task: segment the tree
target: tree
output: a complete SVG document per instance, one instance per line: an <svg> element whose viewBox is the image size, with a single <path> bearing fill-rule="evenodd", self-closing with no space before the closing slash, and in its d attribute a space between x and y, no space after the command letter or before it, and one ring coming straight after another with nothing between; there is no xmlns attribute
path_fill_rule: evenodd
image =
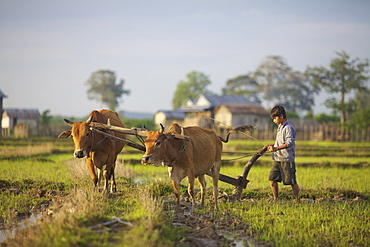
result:
<svg viewBox="0 0 370 247"><path fill-rule="evenodd" d="M316 121L317 122L323 124L328 124L339 123L340 118L334 114L329 115L325 113L322 113L315 115L314 118Z"/></svg>
<svg viewBox="0 0 370 247"><path fill-rule="evenodd" d="M281 103L279 99L281 96L281 89L278 85L286 81L286 75L291 69L283 60L283 58L279 56L268 56L264 62L260 64L254 73L254 76L258 84L257 90L262 94L262 98L266 101L268 109L275 105Z"/></svg>
<svg viewBox="0 0 370 247"><path fill-rule="evenodd" d="M200 94L206 94L211 93L208 89L207 91L207 86L211 84L211 81L210 81L208 76L201 72L193 71L186 75L187 79L187 81L180 81L177 85L177 87L173 97L172 104L173 108L175 109L179 107L189 98L194 98L198 96Z"/></svg>
<svg viewBox="0 0 370 247"><path fill-rule="evenodd" d="M289 71L286 76L286 81L282 82L279 86L281 92L279 96L279 101L288 109L294 112L299 113L302 111L306 111L307 113L312 112L312 108L315 103L315 95L320 91L311 85L306 76L302 73L298 71Z"/></svg>
<svg viewBox="0 0 370 247"><path fill-rule="evenodd" d="M222 90L222 95L236 95L243 96L249 99L254 102L259 103L261 103L261 100L259 99L258 92L255 88L259 85L258 84L251 73L248 74L239 76L231 79L227 81L226 85Z"/></svg>
<svg viewBox="0 0 370 247"><path fill-rule="evenodd" d="M111 110L115 110L119 104L118 99L125 95L129 95L131 90L124 90L124 84L125 82L122 78L119 83L116 84L116 76L114 72L107 70L99 70L94 72L85 83L89 88L87 92L88 96L88 99L95 100L99 101L101 105L106 105Z"/></svg>
<svg viewBox="0 0 370 247"><path fill-rule="evenodd" d="M50 132L50 124L53 117L49 115L50 111L48 108L47 110L43 111L41 117L40 115L40 119L41 133L44 135L48 135Z"/></svg>
<svg viewBox="0 0 370 247"><path fill-rule="evenodd" d="M362 91L368 94L369 90L365 85L366 81L370 78L366 76L368 72L369 63L367 59L362 63L358 58L350 59L350 56L344 51L342 52L335 52L337 57L332 59L328 69L322 66L314 67L308 67L306 70L306 75L310 77L315 87L319 88L322 87L329 93L334 94L339 94L339 99L334 97L327 99L325 105L330 108L341 113L340 121L342 126L347 122L347 115L351 108L351 103L346 100L346 96L353 91Z"/></svg>
<svg viewBox="0 0 370 247"><path fill-rule="evenodd" d="M274 105L278 104L282 104L287 110L298 113L303 110L306 111L311 111L314 104L314 95L318 93L318 89L311 86L305 75L298 71L293 71L292 68L287 65L282 57L278 56L269 56L264 62L260 64L254 73L254 79L258 84L255 89L260 93L267 104L267 107L270 108Z"/></svg>
<svg viewBox="0 0 370 247"><path fill-rule="evenodd" d="M359 91L355 94L355 98L350 100L349 104L351 105L351 108L349 112L349 124L354 127L367 130L366 129L370 126L370 117L369 119L370 113L370 96L368 91Z"/></svg>
<svg viewBox="0 0 370 247"><path fill-rule="evenodd" d="M41 116L40 117L40 125L43 127L49 127L51 120L53 117L49 115L50 111L48 108L47 110L43 111Z"/></svg>

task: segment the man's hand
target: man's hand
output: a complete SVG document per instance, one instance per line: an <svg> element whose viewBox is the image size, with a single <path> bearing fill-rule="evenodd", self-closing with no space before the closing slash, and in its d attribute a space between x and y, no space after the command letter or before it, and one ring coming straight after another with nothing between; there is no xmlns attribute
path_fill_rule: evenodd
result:
<svg viewBox="0 0 370 247"><path fill-rule="evenodd" d="M275 149L274 144L267 144L269 145L265 145L264 148L267 148L267 150L272 152L276 151L276 147Z"/></svg>

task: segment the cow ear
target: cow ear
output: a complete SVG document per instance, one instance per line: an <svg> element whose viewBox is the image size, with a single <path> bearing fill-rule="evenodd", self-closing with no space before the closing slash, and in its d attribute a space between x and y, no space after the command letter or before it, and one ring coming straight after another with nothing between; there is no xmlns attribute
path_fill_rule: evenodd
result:
<svg viewBox="0 0 370 247"><path fill-rule="evenodd" d="M71 130L67 130L69 131L65 131L60 134L59 134L58 138L65 138L63 139L71 137Z"/></svg>

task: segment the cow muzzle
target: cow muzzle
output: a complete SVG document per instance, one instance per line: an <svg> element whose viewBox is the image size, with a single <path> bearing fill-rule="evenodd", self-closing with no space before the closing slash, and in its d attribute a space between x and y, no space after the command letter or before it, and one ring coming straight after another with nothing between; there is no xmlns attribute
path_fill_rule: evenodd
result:
<svg viewBox="0 0 370 247"><path fill-rule="evenodd" d="M74 153L74 157L77 158L84 158L86 156L86 152L83 150L75 150Z"/></svg>
<svg viewBox="0 0 370 247"><path fill-rule="evenodd" d="M150 160L150 156L144 155L141 160L141 163L147 165L152 163L148 160Z"/></svg>
<svg viewBox="0 0 370 247"><path fill-rule="evenodd" d="M145 165L153 165L157 167L161 166L160 165L160 163L156 162L154 162L152 156L150 155L144 155L141 160L141 163Z"/></svg>

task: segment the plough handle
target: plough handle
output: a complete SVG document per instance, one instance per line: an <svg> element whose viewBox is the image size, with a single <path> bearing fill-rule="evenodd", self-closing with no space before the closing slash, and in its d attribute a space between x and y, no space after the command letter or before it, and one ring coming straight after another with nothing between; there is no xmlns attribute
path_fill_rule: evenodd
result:
<svg viewBox="0 0 370 247"><path fill-rule="evenodd" d="M230 199L239 201L242 193L243 189L245 189L249 181L247 178L249 172L251 168L257 159L264 154L267 150L268 149L264 147L255 154L247 163L244 167L241 175L237 177L239 184L234 187L234 191L232 195L229 197Z"/></svg>
<svg viewBox="0 0 370 247"><path fill-rule="evenodd" d="M264 154L267 150L267 148L263 147L265 148L260 149L247 163L244 167L242 172L240 176L244 179L246 179L249 172L251 168L257 159Z"/></svg>

